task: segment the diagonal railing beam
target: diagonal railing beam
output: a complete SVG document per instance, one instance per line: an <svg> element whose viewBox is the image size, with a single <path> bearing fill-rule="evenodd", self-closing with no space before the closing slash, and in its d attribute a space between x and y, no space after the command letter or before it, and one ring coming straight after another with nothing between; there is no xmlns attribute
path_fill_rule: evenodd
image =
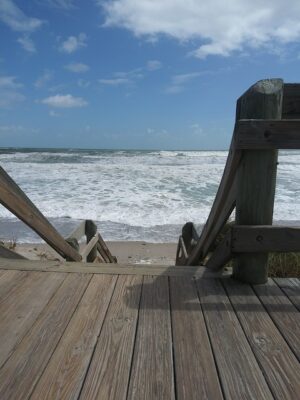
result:
<svg viewBox="0 0 300 400"><path fill-rule="evenodd" d="M81 261L82 258L80 254L69 244L66 241L51 224L26 195L16 183L5 171L1 166L0 168L0 203L2 204L10 211L32 229L56 251L63 257L73 261Z"/></svg>

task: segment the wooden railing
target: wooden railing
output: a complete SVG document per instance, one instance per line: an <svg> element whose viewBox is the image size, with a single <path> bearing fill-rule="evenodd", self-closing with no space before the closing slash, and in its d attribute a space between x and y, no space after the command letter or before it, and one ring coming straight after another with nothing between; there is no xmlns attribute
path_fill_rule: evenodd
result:
<svg viewBox="0 0 300 400"><path fill-rule="evenodd" d="M207 221L199 237L192 223L187 223L183 228L182 234L179 239L176 260L176 265L196 265L206 263L207 267L215 269L222 268L231 258L235 258L233 274L239 280L254 283L264 283L267 279L267 264L269 251L300 251L299 228L273 227L272 223L276 180L278 149L300 149L300 120L294 118L300 118L300 84L285 84L279 79L258 81L238 100L235 126L232 140L222 179L219 187ZM221 233L234 208L236 208L235 225L231 227L219 245L212 251L217 238Z"/></svg>
<svg viewBox="0 0 300 400"><path fill-rule="evenodd" d="M111 253L97 229L97 225L91 220L84 220L66 239L67 242L78 251L81 256L83 261L92 262L98 261L104 263L117 263L117 259ZM81 250L79 243L80 239L86 235L86 244Z"/></svg>
<svg viewBox="0 0 300 400"><path fill-rule="evenodd" d="M84 261L93 262L98 259L99 262L117 263L116 257L112 256L93 221L83 221L77 229L66 239L60 234L26 195L17 184L6 172L1 166L0 169L0 203L4 206L33 230L51 247L64 258L69 261ZM21 258L15 253L0 246L0 257L6 257L13 258L15 254L15 258ZM87 238L87 244L80 252L78 241L85 234Z"/></svg>

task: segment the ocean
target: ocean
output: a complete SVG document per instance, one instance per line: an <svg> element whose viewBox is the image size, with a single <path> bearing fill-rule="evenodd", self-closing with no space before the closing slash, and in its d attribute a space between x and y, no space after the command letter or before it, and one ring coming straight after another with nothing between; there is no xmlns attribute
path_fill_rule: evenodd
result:
<svg viewBox="0 0 300 400"><path fill-rule="evenodd" d="M227 151L158 151L112 150L44 149L10 149L0 149L0 164L20 186L29 197L63 235L67 234L83 219L91 219L96 222L105 240L135 240L151 242L177 242L183 223L192 220L200 231L208 215L221 178L227 156ZM278 173L274 217L276 223L282 222L291 225L299 225L300 213L300 151L281 151L279 158ZM0 240L16 240L22 243L32 243L41 241L38 236L17 219L6 209L0 205Z"/></svg>

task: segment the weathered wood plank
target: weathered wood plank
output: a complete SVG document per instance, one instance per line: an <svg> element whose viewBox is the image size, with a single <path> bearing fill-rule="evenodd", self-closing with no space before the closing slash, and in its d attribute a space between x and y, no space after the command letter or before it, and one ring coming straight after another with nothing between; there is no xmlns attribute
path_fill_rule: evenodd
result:
<svg viewBox="0 0 300 400"><path fill-rule="evenodd" d="M100 253L100 254L105 260L107 263L106 259L108 258L109 261L107 262L113 263L117 263L117 261L116 257L113 256L110 251L102 237L100 233L98 233L98 250ZM107 256L105 257L104 258L104 253Z"/></svg>
<svg viewBox="0 0 300 400"><path fill-rule="evenodd" d="M81 255L83 260L85 260L87 256L89 256L91 252L95 246L96 245L97 245L98 240L98 236L97 234L90 239L90 240L80 252ZM92 261L90 258L89 262L93 262L94 261L94 257Z"/></svg>
<svg viewBox="0 0 300 400"><path fill-rule="evenodd" d="M25 400L29 398L34 387L47 364L55 348L71 318L88 284L91 277L87 275L70 274L66 278L50 302L41 315L4 365L0 371L0 396L1 400Z"/></svg>
<svg viewBox="0 0 300 400"><path fill-rule="evenodd" d="M174 354L176 377L176 391L178 400L183 399L189 400L198 399L206 400L213 399L223 399L217 372L209 339L197 292L194 281L188 277L170 277L171 310L173 338Z"/></svg>
<svg viewBox="0 0 300 400"><path fill-rule="evenodd" d="M1 341L0 342L0 368L12 353L17 344L20 342L47 304L53 295L65 278L65 274L60 274L54 273L50 275L46 276L42 273L38 272L33 272L24 276L21 282L18 278L15 284L9 282L10 292L3 299L0 304L0 313L1 317L0 332Z"/></svg>
<svg viewBox="0 0 300 400"><path fill-rule="evenodd" d="M224 238L211 255L209 259L206 263L206 267L213 270L220 270L232 257L233 256L232 251L232 245L231 228L227 233Z"/></svg>
<svg viewBox="0 0 300 400"><path fill-rule="evenodd" d="M80 398L83 400L99 399L104 400L125 400L126 398L133 352L138 314L142 280L142 276L120 276L117 283L99 339L93 357L84 385Z"/></svg>
<svg viewBox="0 0 300 400"><path fill-rule="evenodd" d="M254 285L253 288L256 294L269 313L274 323L293 351L300 362L300 314L296 307L292 304L288 298L274 282L270 278L266 285Z"/></svg>
<svg viewBox="0 0 300 400"><path fill-rule="evenodd" d="M274 278L274 280L288 297L289 297L290 301L294 304L299 311L300 311L300 283L299 279L295 278Z"/></svg>
<svg viewBox="0 0 300 400"><path fill-rule="evenodd" d="M27 258L11 250L4 246L5 245L0 244L0 257L8 258L13 259L25 259Z"/></svg>
<svg viewBox="0 0 300 400"><path fill-rule="evenodd" d="M174 276L179 276L183 275L190 276L203 276L206 278L230 275L231 271L210 271L207 267L169 266L164 265L126 264L119 264L113 265L88 263L78 263L74 262L70 263L61 263L58 261L42 261L16 260L0 259L0 269L10 270L31 271L58 272L73 272L91 274L98 274L145 275L155 276L159 275Z"/></svg>
<svg viewBox="0 0 300 400"><path fill-rule="evenodd" d="M11 295L13 295L14 290L22 285L24 280L28 274L28 272L18 271L6 271L2 270L1 272L0 279L0 303Z"/></svg>
<svg viewBox="0 0 300 400"><path fill-rule="evenodd" d="M209 335L219 373L220 379L224 394L226 399L274 399L270 391L260 368L251 349L240 324L220 281L211 279L197 279L197 284L199 291L202 308L206 322Z"/></svg>
<svg viewBox="0 0 300 400"><path fill-rule="evenodd" d="M237 252L300 252L300 227L263 226L232 226L232 251Z"/></svg>
<svg viewBox="0 0 300 400"><path fill-rule="evenodd" d="M237 172L236 222L239 225L272 225L275 192L278 152L279 151L271 149L269 150L255 150L243 151L243 156ZM267 79L258 82L252 86L238 99L237 104L236 120L245 119L281 119L282 109L283 87L283 81L280 79ZM235 259L233 270L233 274L235 278L248 283L265 283L268 275L268 253L244 253L238 255Z"/></svg>
<svg viewBox="0 0 300 400"><path fill-rule="evenodd" d="M257 297L249 285L238 284L229 278L223 281L234 308L252 349L264 373L265 378L275 398L279 400L286 399L299 399L300 387L300 372L299 363L291 350Z"/></svg>
<svg viewBox="0 0 300 400"><path fill-rule="evenodd" d="M81 257L65 240L50 223L8 174L0 166L0 202L9 210L31 228L55 250L62 256L76 261L80 261Z"/></svg>
<svg viewBox="0 0 300 400"><path fill-rule="evenodd" d="M270 149L300 149L300 120L262 120L250 119L248 120L240 120L236 122L234 137L234 145L236 149L254 150L255 149L261 150Z"/></svg>
<svg viewBox="0 0 300 400"><path fill-rule="evenodd" d="M234 150L231 144L222 178L210 213L206 223L202 231L198 242L189 257L187 265L197 265L201 259L202 259L206 256L220 231L227 221L235 206L236 194L236 172L241 159L242 152L238 150Z"/></svg>
<svg viewBox="0 0 300 400"><path fill-rule="evenodd" d="M87 242L89 247L87 247L90 251L85 255L83 257L87 256L87 262L93 262L97 257L97 240L98 242L97 233L97 225L91 220L87 220L86 223L86 232ZM91 246L91 242L93 239L93 246Z"/></svg>
<svg viewBox="0 0 300 400"><path fill-rule="evenodd" d="M77 399L79 395L92 355L95 346L99 335L117 278L112 276L99 275L93 277L88 286L64 334L41 377L30 399L44 400L61 399L59 400ZM102 363L101 358L98 362Z"/></svg>
<svg viewBox="0 0 300 400"><path fill-rule="evenodd" d="M134 352L132 371L129 385L128 398L134 400L165 399L163 400L175 399L173 369L171 328L168 281L168 277L144 277L136 341Z"/></svg>

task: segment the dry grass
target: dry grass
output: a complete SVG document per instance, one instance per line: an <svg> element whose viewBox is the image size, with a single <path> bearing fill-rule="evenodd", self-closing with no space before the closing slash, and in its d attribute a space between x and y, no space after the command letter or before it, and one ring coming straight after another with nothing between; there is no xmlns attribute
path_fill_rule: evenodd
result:
<svg viewBox="0 0 300 400"><path fill-rule="evenodd" d="M269 267L269 271L268 275L271 277L300 277L300 253L290 253L269 253L269 259L268 263Z"/></svg>

